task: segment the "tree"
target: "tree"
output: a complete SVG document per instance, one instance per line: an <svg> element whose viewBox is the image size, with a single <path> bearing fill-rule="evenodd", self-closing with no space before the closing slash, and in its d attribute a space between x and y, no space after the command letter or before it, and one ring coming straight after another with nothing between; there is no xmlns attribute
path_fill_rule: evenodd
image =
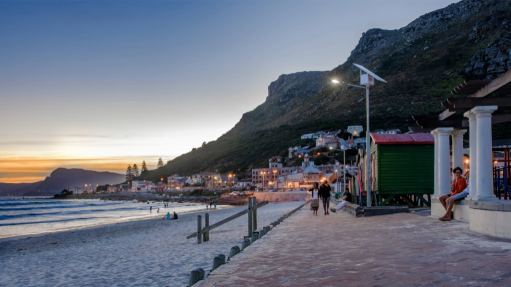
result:
<svg viewBox="0 0 511 287"><path fill-rule="evenodd" d="M202 145L202 147L205 147L207 143L204 141Z"/></svg>
<svg viewBox="0 0 511 287"><path fill-rule="evenodd" d="M133 171L131 166L130 164L127 168L126 173L126 181L128 182L132 180Z"/></svg>
<svg viewBox="0 0 511 287"><path fill-rule="evenodd" d="M141 172L143 175L143 173L148 171L147 166L145 161L143 161L142 166Z"/></svg>
<svg viewBox="0 0 511 287"><path fill-rule="evenodd" d="M134 164L133 169L133 173L134 177L139 177L140 174L137 164Z"/></svg>
<svg viewBox="0 0 511 287"><path fill-rule="evenodd" d="M160 168L164 166L164 164L162 158L160 157L157 164L157 168Z"/></svg>

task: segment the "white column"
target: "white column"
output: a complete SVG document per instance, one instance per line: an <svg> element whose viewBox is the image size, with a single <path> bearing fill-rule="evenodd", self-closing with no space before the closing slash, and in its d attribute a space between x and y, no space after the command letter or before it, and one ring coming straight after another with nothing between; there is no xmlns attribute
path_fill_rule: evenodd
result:
<svg viewBox="0 0 511 287"><path fill-rule="evenodd" d="M449 139L450 133L454 128L437 128L436 130L438 134L438 160L437 164L438 180L439 196L445 195L450 193L451 188L450 171L450 152Z"/></svg>
<svg viewBox="0 0 511 287"><path fill-rule="evenodd" d="M469 158L470 156L469 163L469 177L470 193L467 197L467 199L471 199L476 196L477 192L477 166L476 168L477 160L477 128L476 115L470 111L468 111L463 115L469 119L469 147L470 151Z"/></svg>
<svg viewBox="0 0 511 287"><path fill-rule="evenodd" d="M463 168L463 136L466 132L466 130L454 130L451 132L452 140L452 165L453 169L459 166L462 170ZM465 172L463 169L463 173Z"/></svg>
<svg viewBox="0 0 511 287"><path fill-rule="evenodd" d="M437 198L439 197L438 178L438 134L436 130L430 131L434 138L434 193L433 198Z"/></svg>
<svg viewBox="0 0 511 287"><path fill-rule="evenodd" d="M493 180L492 169L493 165L492 160L492 151L491 114L498 109L498 106L476 106L470 111L476 115L477 133L477 142L476 146L477 150L477 161L476 166L477 172L476 187L477 191L476 195L471 198L474 200L497 200L493 192Z"/></svg>

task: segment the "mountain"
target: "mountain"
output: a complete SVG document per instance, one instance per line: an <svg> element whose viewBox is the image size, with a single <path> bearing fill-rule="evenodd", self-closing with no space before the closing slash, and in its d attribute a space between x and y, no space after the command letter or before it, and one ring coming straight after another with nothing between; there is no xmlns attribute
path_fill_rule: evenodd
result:
<svg viewBox="0 0 511 287"><path fill-rule="evenodd" d="M451 96L450 91L466 79L496 78L511 68L511 8L508 1L492 1L464 0L441 9L425 14L404 27L396 30L371 29L364 33L346 62L329 71L317 72L302 72L281 76L269 85L266 101L252 111L245 113L234 127L215 141L210 142L170 161L162 168L144 173L140 178L154 180L176 173L186 175L206 170L225 172L244 173L253 168L267 165L268 158L274 155L286 155L286 149L299 143L301 134L323 130L343 129L350 125L366 125L365 91L332 84L331 79L335 78L345 82L357 84L360 71L352 65L358 63L373 71L386 80L388 84L378 83L371 88L370 103L371 130L397 128L407 132L409 126L415 126L412 115L437 114L444 110L440 103ZM508 124L494 125L493 138L510 138Z"/></svg>
<svg viewBox="0 0 511 287"><path fill-rule="evenodd" d="M0 195L14 194L21 195L52 195L63 190L63 189L76 190L77 187L81 192L83 189L85 184L90 184L94 187L97 185L113 184L120 183L125 181L125 175L109 172L101 172L79 169L75 169L57 168L43 181L30 184L26 184L17 189L12 189L8 193L1 187L6 184L0 184Z"/></svg>
<svg viewBox="0 0 511 287"><path fill-rule="evenodd" d="M26 187L31 185L33 183L0 183L0 196L5 196L9 194L13 194L15 191Z"/></svg>

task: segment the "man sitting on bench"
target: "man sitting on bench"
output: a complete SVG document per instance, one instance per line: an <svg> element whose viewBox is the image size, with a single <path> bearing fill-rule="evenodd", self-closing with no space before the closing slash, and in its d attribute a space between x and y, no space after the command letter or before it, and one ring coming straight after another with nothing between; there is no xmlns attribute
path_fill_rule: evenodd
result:
<svg viewBox="0 0 511 287"><path fill-rule="evenodd" d="M343 201L339 203L336 207L331 209L332 212L336 212L347 205L349 201L350 203L351 201L351 193L350 193L348 188L346 188L344 193L343 194Z"/></svg>
<svg viewBox="0 0 511 287"><path fill-rule="evenodd" d="M442 217L438 220L445 221L451 221L452 211L454 204L455 200L461 199L467 196L469 192L465 178L462 177L462 169L459 167L457 167L453 170L455 175L455 179L452 184L451 190L451 194L441 196L439 199L441 203L446 210L446 214Z"/></svg>

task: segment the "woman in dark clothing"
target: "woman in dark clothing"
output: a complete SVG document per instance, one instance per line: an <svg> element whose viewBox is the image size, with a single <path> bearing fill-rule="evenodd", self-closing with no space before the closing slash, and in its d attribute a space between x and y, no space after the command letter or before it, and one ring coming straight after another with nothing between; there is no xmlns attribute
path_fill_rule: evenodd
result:
<svg viewBox="0 0 511 287"><path fill-rule="evenodd" d="M331 188L327 181L325 180L321 185L319 189L319 195L322 200L324 209L324 214L327 215L329 214L329 210L328 212L330 199L331 193L330 195Z"/></svg>

